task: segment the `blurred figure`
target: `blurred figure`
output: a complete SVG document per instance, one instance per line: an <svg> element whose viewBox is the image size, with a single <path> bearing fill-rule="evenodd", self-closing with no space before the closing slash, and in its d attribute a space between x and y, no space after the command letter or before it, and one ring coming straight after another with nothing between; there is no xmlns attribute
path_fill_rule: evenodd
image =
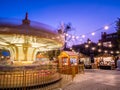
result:
<svg viewBox="0 0 120 90"><path fill-rule="evenodd" d="M120 56L119 59L117 61L117 70L120 70Z"/></svg>
<svg viewBox="0 0 120 90"><path fill-rule="evenodd" d="M115 59L115 68L117 68L117 60L119 59L118 55Z"/></svg>

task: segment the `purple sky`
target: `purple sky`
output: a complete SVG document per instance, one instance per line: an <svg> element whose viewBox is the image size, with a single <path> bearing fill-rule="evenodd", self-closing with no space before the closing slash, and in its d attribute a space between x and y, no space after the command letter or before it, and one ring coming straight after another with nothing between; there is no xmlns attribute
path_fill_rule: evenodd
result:
<svg viewBox="0 0 120 90"><path fill-rule="evenodd" d="M52 26L53 27L58 28L61 22L68 23L70 22L75 29L75 30L71 32L73 34L77 36L77 35L79 36L83 34L86 34L87 36L82 42L86 41L87 38L89 38L94 41L96 41L99 39L100 39L101 32L104 32L104 28L103 30L101 29L98 33L97 31L95 36L92 36L86 33L92 32L104 26L105 25L107 25L116 21L119 16L120 18L120 0L0 0L0 17L2 17L22 19L24 18L26 12L28 12L30 21L31 20L41 22ZM114 29L115 25L114 23L108 31L105 32L109 33L117 31ZM78 39L78 43L80 42Z"/></svg>

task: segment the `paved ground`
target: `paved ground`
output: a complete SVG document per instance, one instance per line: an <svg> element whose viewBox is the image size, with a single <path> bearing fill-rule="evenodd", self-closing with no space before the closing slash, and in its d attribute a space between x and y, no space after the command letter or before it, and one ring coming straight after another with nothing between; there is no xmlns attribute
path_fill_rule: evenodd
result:
<svg viewBox="0 0 120 90"><path fill-rule="evenodd" d="M90 70L85 70L85 74L80 74L76 75L76 76L73 81L73 82L68 85L62 89L65 90L120 90L120 71L112 70L96 70L88 69Z"/></svg>

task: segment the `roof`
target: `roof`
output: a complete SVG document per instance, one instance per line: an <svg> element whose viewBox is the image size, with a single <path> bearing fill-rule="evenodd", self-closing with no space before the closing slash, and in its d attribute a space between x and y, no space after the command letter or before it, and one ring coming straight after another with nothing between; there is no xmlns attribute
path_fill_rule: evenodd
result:
<svg viewBox="0 0 120 90"><path fill-rule="evenodd" d="M7 33L15 34L19 34L32 35L39 36L45 33L55 35L55 36L59 33L57 32L56 32L55 28L51 27L50 26L39 22L31 21L29 25L25 24L22 23L22 20L6 19L8 20L4 19L1 19L0 17L0 33L2 33L6 34L4 33L9 34Z"/></svg>
<svg viewBox="0 0 120 90"><path fill-rule="evenodd" d="M95 57L112 57L112 55L108 54L99 54L99 55Z"/></svg>
<svg viewBox="0 0 120 90"><path fill-rule="evenodd" d="M84 54L80 53L79 53L79 58L90 57Z"/></svg>
<svg viewBox="0 0 120 90"><path fill-rule="evenodd" d="M11 45L22 46L25 42L29 43L29 46L37 48L39 48L41 51L50 50L61 48L64 44L64 38L61 33L60 35L54 28L53 28L48 25L41 23L33 21L30 21L30 24L26 24L22 23L22 20L12 19L3 19L5 18L1 19L0 17L0 42L1 46L4 45Z"/></svg>
<svg viewBox="0 0 120 90"><path fill-rule="evenodd" d="M70 56L77 56L77 53L72 51L63 51L66 53Z"/></svg>

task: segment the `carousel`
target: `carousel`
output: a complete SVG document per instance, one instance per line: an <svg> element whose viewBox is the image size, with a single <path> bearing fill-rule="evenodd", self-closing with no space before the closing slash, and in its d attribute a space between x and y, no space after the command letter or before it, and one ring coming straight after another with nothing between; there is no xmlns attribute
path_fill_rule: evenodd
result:
<svg viewBox="0 0 120 90"><path fill-rule="evenodd" d="M27 63L32 62L36 60L36 55L38 51L48 51L58 49L62 47L64 43L64 39L60 33L54 31L56 30L47 25L40 23L36 22L32 22L29 20L28 19L28 15L27 13L25 19L21 22L14 20L9 20L1 19L0 22L0 48L6 49L10 51L10 60L14 62L23 62Z"/></svg>
<svg viewBox="0 0 120 90"><path fill-rule="evenodd" d="M0 22L0 49L3 49L9 51L9 56L5 57L4 56L0 56L0 89L7 88L19 88L33 86L44 84L56 81L56 80L60 79L59 75L58 74L55 70L46 69L46 67L44 68L41 66L37 64L37 65L33 62L36 62L36 56L38 52L54 50L61 48L64 44L64 38L62 35L62 33L55 31L55 29L45 24L32 21L31 22L28 18L28 14L26 13L25 19L21 21L20 20L2 19L1 17ZM44 77L46 77L47 75L47 78Z"/></svg>

